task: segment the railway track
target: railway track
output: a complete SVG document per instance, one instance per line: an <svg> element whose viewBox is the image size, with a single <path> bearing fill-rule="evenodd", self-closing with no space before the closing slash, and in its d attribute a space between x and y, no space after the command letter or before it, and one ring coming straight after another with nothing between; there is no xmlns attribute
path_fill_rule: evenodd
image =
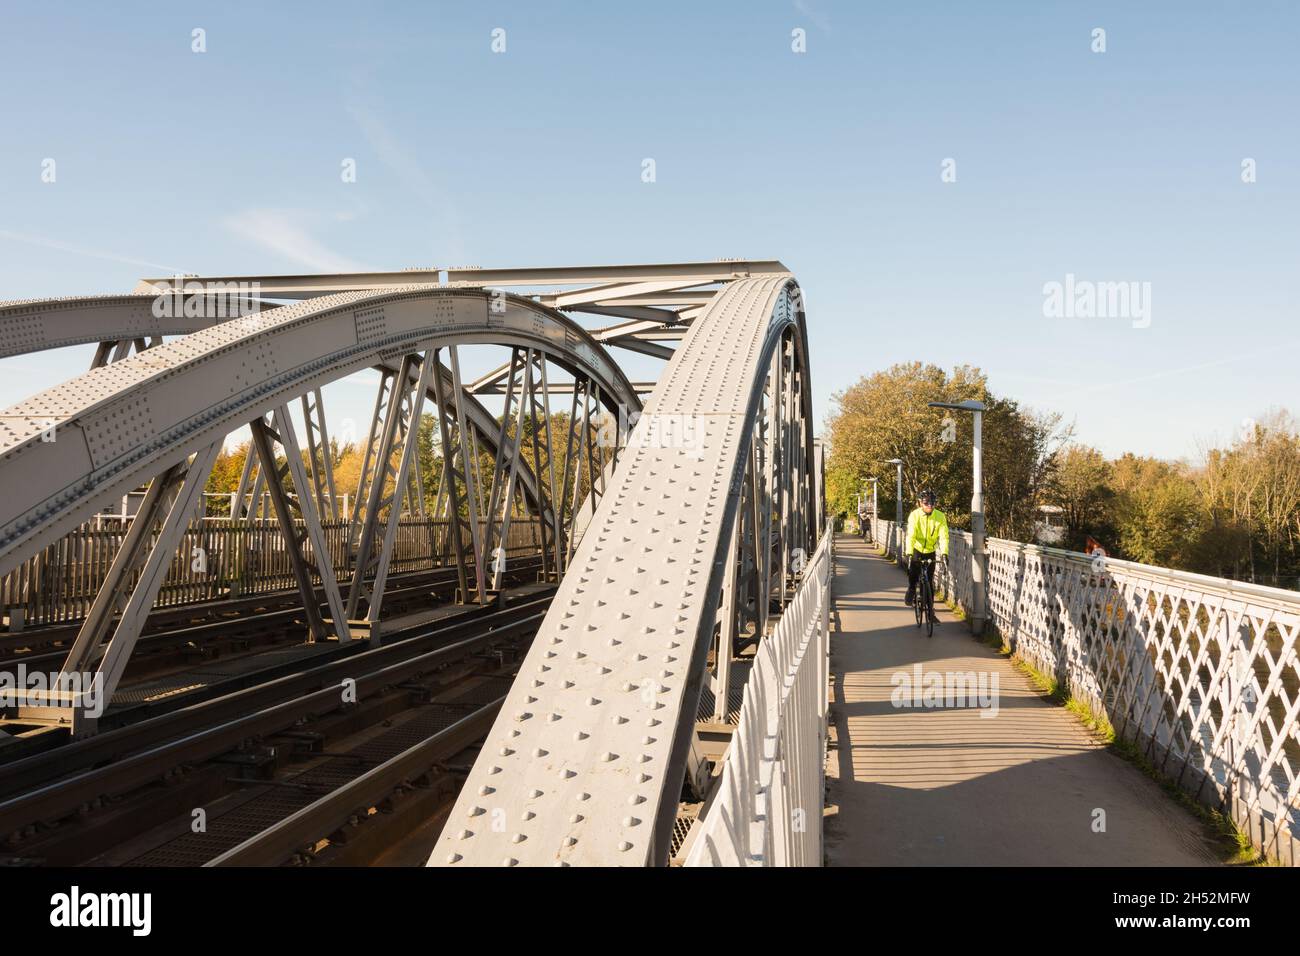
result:
<svg viewBox="0 0 1300 956"><path fill-rule="evenodd" d="M264 790L298 796L280 804L285 814L268 811L271 836L227 824L226 830L243 837L213 853L212 859L239 850L225 862L268 862L288 844L298 847L308 829L346 825L361 803L381 804L484 734L506 689L513 662L538 628L553 593L548 590L469 619L391 634L385 644L113 730L0 766L0 834L10 863L79 864L140 837L165 820L180 820L195 808L220 803L219 820L243 806L245 815L268 803ZM341 762L330 771L340 787L322 789L320 780L277 779L299 762ZM359 735L371 738L348 746L371 746L367 754L327 750L327 742ZM450 787L448 771L442 770L439 784L409 806L421 806Z"/></svg>
<svg viewBox="0 0 1300 956"><path fill-rule="evenodd" d="M207 699L299 670L307 665L358 652L365 643L307 645L302 642L304 620L301 608L256 608L241 615L193 625L161 629L141 639L144 650L133 657L129 680L119 688L99 724L106 730L152 717ZM381 623L390 630L405 616L438 607L451 608L457 585L454 568L403 576L386 591L386 606L391 611ZM0 748L0 763L64 744L68 734L66 726L29 726L13 718L0 722L0 728L10 733ZM0 660L0 672L13 673L21 663L28 672L57 673L65 659L65 649ZM506 579L511 585L529 581L541 564L538 558L517 559ZM481 613L475 605L455 606L461 616Z"/></svg>
<svg viewBox="0 0 1300 956"><path fill-rule="evenodd" d="M297 589L258 594L240 599L209 602L159 610L151 614L132 661L132 673L137 673L167 651L213 648L243 642L274 643L290 627L303 625L302 603ZM0 633L0 671L11 671L21 662L30 670L58 670L79 630L79 623L38 628L17 633ZM457 583L456 569L449 567L392 576L384 594L388 616L394 616L413 605L425 604L431 595L445 601L454 597ZM539 557L513 558L507 580L517 580L541 566ZM320 607L325 608L324 589L316 588Z"/></svg>

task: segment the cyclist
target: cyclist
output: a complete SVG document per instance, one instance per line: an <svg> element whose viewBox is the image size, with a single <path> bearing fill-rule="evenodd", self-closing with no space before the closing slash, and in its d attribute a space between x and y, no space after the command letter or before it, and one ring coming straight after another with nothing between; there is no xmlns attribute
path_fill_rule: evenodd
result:
<svg viewBox="0 0 1300 956"><path fill-rule="evenodd" d="M918 507L909 514L905 544L905 554L908 558L909 582L904 602L908 607L913 605L919 577L923 565L933 594L936 551L946 563L949 548L949 530L946 515L935 508L936 498L931 489L924 489L918 497Z"/></svg>

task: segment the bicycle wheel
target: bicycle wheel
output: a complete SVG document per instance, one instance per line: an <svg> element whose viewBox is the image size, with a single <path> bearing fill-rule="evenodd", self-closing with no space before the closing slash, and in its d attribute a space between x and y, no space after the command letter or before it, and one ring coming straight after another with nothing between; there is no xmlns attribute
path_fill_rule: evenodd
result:
<svg viewBox="0 0 1300 956"><path fill-rule="evenodd" d="M924 618L924 611L923 592L921 589L925 581L921 580L918 583L917 589L913 596L915 600L913 604L917 629L922 626Z"/></svg>
<svg viewBox="0 0 1300 956"><path fill-rule="evenodd" d="M926 591L927 625L927 636L932 638L935 624L935 612L933 596L933 590L927 585Z"/></svg>

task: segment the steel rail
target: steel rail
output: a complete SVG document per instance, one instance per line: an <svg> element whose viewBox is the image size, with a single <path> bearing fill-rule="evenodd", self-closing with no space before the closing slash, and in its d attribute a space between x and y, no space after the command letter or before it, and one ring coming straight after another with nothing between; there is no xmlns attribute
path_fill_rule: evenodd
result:
<svg viewBox="0 0 1300 956"><path fill-rule="evenodd" d="M367 808L398 787L425 772L433 765L458 753L486 735L506 698L502 696L462 718L454 724L389 759L256 835L205 863L205 867L232 866L272 866L280 864L295 851L344 825L359 808Z"/></svg>
<svg viewBox="0 0 1300 956"><path fill-rule="evenodd" d="M29 756L0 766L0 792L9 798L0 804L0 834L11 830L18 807L29 809L40 804L38 795L73 781L94 781L105 793L122 784L170 769L178 747L182 750L186 741L202 741L210 728L227 728L222 741L241 739L231 734L243 727L249 737L259 725L240 723L248 717L279 706L299 707L294 713L308 713L322 700L342 702L339 687L344 679L356 680L359 696L365 676L407 666L413 660L426 660L451 648L474 648L498 638L501 633L540 618L551 598L547 596L442 628L427 628L406 638L338 660L91 737L73 741L57 749ZM450 640L455 642L426 652L422 649L430 643Z"/></svg>
<svg viewBox="0 0 1300 956"><path fill-rule="evenodd" d="M108 765L74 775L0 802L0 833L13 833L40 820L56 820L75 812L89 800L106 793L122 793L144 785L181 764L204 760L235 748L249 738L262 737L292 726L304 718L348 707L338 686L327 686L316 690L114 761ZM486 633L355 677L357 700L428 670L458 661L503 640L533 632L543 616L536 614Z"/></svg>

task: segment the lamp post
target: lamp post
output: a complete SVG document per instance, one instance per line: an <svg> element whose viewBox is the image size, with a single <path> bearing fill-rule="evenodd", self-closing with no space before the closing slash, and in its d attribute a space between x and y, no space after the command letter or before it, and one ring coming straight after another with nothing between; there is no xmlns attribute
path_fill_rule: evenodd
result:
<svg viewBox="0 0 1300 956"><path fill-rule="evenodd" d="M929 402L930 407L973 412L973 490L971 502L972 551L971 562L972 592L972 630L977 635L982 634L986 617L987 597L987 557L985 549L985 520L982 487L982 415L987 406L973 399L957 403Z"/></svg>
<svg viewBox="0 0 1300 956"><path fill-rule="evenodd" d="M873 544L877 543L876 540L878 520L878 496L877 492L878 480L875 476L868 479L871 485L872 515L872 534Z"/></svg>
<svg viewBox="0 0 1300 956"><path fill-rule="evenodd" d="M895 531L896 541L896 559L901 565L902 561L903 508L903 459L894 457L885 463L895 465L897 470Z"/></svg>

